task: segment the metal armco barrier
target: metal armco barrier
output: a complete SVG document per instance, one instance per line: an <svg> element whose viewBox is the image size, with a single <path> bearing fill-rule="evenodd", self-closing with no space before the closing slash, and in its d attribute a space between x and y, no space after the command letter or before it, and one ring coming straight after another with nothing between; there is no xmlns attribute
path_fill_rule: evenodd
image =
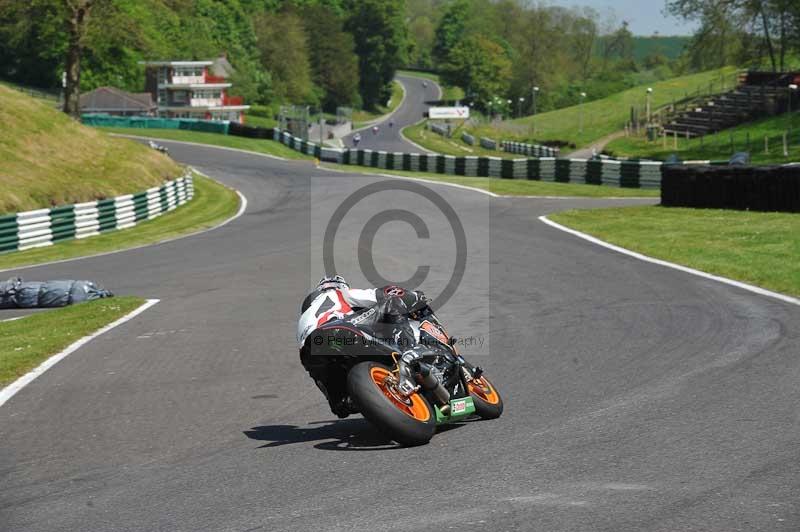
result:
<svg viewBox="0 0 800 532"><path fill-rule="evenodd" d="M142 192L102 200L24 212L0 217L0 253L22 250L52 245L53 243L75 238L80 239L111 231L133 227L141 221L155 218L193 199L194 192L192 176L187 174L182 177Z"/></svg>
<svg viewBox="0 0 800 532"><path fill-rule="evenodd" d="M399 170L479 177L538 180L568 183L591 184L633 188L659 188L661 183L661 162L643 161L621 161L606 159L560 159L545 156L514 159L503 159L498 157L456 156L433 154L399 153L369 150L324 148L320 150L318 145L296 138L275 128L271 138L292 148L317 157L323 161L393 170Z"/></svg>

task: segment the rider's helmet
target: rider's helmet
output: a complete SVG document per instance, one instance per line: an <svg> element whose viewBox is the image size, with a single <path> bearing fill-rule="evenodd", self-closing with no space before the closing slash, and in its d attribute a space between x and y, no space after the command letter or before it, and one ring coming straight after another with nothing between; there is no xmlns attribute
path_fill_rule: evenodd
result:
<svg viewBox="0 0 800 532"><path fill-rule="evenodd" d="M323 291L331 289L349 289L349 284L342 276L338 275L332 276L326 276L322 278L319 282L317 286L317 291Z"/></svg>

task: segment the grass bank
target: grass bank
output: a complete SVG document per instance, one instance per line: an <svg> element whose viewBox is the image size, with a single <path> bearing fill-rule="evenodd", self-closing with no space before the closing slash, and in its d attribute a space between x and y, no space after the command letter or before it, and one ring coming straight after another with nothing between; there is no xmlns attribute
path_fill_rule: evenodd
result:
<svg viewBox="0 0 800 532"><path fill-rule="evenodd" d="M488 156L506 158L522 158L523 156L502 151L490 150L485 149L478 145L468 145L459 138L464 129L462 125L454 122L453 125L454 129L451 138L444 137L425 128L426 121L418 124L407 127L403 129L403 134L406 138L428 150L438 153L457 156Z"/></svg>
<svg viewBox="0 0 800 532"><path fill-rule="evenodd" d="M684 160L728 160L733 153L745 151L750 153L753 162L761 164L774 163L780 164L792 161L800 161L800 113L795 112L748 123L700 138L668 137L651 142L642 137L626 137L615 140L606 146L605 152L618 156L638 157L663 160L674 153ZM783 134L788 131L787 138L788 156L784 156L783 143Z"/></svg>
<svg viewBox="0 0 800 532"><path fill-rule="evenodd" d="M736 69L731 66L723 69L719 69L638 86L605 98L570 107L513 120L498 126L485 124L472 128L473 134L499 139L510 139L535 142L560 141L572 143L578 148L586 146L599 139L624 128L625 122L629 119L631 106L642 107L645 102L647 87L653 87L651 104L654 110L700 90L708 90L710 84L714 84L718 87L722 78L731 86ZM591 94L591 87L586 87L586 92Z"/></svg>
<svg viewBox="0 0 800 532"><path fill-rule="evenodd" d="M795 296L800 296L800 215L787 213L765 213L724 210L670 208L654 206L568 211L549 216L552 220L628 249L658 258Z"/></svg>
<svg viewBox="0 0 800 532"><path fill-rule="evenodd" d="M293 150L286 146L273 140L255 139L212 133L173 129L153 129L100 127L105 132L159 139L198 143L216 146L240 149L289 159L306 160L314 158Z"/></svg>
<svg viewBox="0 0 800 532"><path fill-rule="evenodd" d="M0 188L0 213L9 213L88 201L145 190L180 175L181 168L169 158L143 145L125 140L111 137L100 131L83 126L57 110L47 102L30 97L17 90L0 85Z"/></svg>
<svg viewBox="0 0 800 532"><path fill-rule="evenodd" d="M355 166L347 166L324 164L321 166L347 173L382 174L424 179L434 181L452 183L481 189L501 195L520 196L546 196L606 198L611 197L649 197L656 198L660 197L660 190L607 187L603 186L548 182L531 180L519 180L477 177L454 176L414 172L407 172Z"/></svg>
<svg viewBox="0 0 800 532"><path fill-rule="evenodd" d="M90 255L155 243L182 235L188 234L212 227L235 215L239 208L239 198L236 192L212 180L195 174L194 179L195 196L192 200L170 212L152 220L143 222L133 228L111 232L85 239L64 241L47 247L9 253L0 255L0 269L4 269Z"/></svg>
<svg viewBox="0 0 800 532"><path fill-rule="evenodd" d="M7 385L36 367L49 357L61 351L77 340L94 332L138 308L144 303L143 299L136 297L114 297L114 298L92 301L26 316L20 320L0 322L0 387Z"/></svg>

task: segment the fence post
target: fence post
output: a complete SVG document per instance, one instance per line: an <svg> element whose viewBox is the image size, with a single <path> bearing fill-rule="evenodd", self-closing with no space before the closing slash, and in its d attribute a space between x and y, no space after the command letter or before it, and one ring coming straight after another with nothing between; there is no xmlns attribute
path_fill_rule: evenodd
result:
<svg viewBox="0 0 800 532"><path fill-rule="evenodd" d="M789 156L788 149L787 136L787 132L783 132L783 151L784 157L788 157Z"/></svg>
<svg viewBox="0 0 800 532"><path fill-rule="evenodd" d="M764 154L767 155L769 154L769 141L768 136L765 135L764 140Z"/></svg>
<svg viewBox="0 0 800 532"><path fill-rule="evenodd" d="M729 133L730 143L730 151L732 155L735 151L734 144L733 133L731 132Z"/></svg>
<svg viewBox="0 0 800 532"><path fill-rule="evenodd" d="M678 136L677 131L673 131L674 149L675 150L677 151L678 147Z"/></svg>

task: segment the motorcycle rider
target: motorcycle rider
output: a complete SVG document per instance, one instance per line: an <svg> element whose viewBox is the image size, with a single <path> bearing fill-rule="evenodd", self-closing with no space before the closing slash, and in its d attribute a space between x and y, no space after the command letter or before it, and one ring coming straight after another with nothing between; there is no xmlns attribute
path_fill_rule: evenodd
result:
<svg viewBox="0 0 800 532"><path fill-rule="evenodd" d="M333 413L342 418L352 413L352 406L347 399L347 390L335 384L347 381L339 376L327 375L331 368L326 363L316 364L307 341L313 332L329 321L342 319L364 309L376 307L377 321L385 325L386 337L392 337L400 331L419 337L419 320L414 319L421 310L428 308L429 301L422 291L410 291L398 286L390 285L382 288L362 289L353 289L341 275L323 277L315 289L303 301L298 322L297 340L300 348L301 361L318 387L326 397Z"/></svg>
<svg viewBox="0 0 800 532"><path fill-rule="evenodd" d="M361 140L361 136L360 133L356 133L353 137L353 144L356 148Z"/></svg>

